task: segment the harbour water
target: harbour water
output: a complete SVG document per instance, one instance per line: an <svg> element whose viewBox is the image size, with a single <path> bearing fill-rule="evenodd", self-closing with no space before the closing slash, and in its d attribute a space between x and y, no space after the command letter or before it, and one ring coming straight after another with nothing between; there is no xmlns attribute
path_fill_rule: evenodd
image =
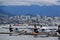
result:
<svg viewBox="0 0 60 40"><path fill-rule="evenodd" d="M40 37L40 35L39 35L36 37L33 36L35 35L21 35L15 36L17 35L10 36L7 34L0 34L0 40L60 40L58 37ZM0 26L0 33L1 31L4 32L8 32L8 29L2 29L3 26Z"/></svg>
<svg viewBox="0 0 60 40"><path fill-rule="evenodd" d="M6 36L0 35L0 40L60 40L58 37L36 37L28 35L24 35L16 36L8 36L4 35Z"/></svg>

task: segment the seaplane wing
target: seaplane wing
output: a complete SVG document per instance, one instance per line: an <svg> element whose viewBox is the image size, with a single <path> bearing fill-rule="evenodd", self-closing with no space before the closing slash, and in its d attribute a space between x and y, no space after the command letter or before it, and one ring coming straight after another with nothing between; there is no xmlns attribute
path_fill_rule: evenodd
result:
<svg viewBox="0 0 60 40"><path fill-rule="evenodd" d="M23 29L34 29L32 28L20 28L16 27L14 28ZM1 27L5 29L9 29L9 27Z"/></svg>
<svg viewBox="0 0 60 40"><path fill-rule="evenodd" d="M48 28L44 27L42 28L36 28L39 29L50 30L57 30L57 28ZM35 28L17 28L20 29L31 29L31 30ZM8 29L9 29L9 27L3 27L1 28Z"/></svg>
<svg viewBox="0 0 60 40"><path fill-rule="evenodd" d="M50 28L44 27L41 29L50 30L57 30L57 28Z"/></svg>

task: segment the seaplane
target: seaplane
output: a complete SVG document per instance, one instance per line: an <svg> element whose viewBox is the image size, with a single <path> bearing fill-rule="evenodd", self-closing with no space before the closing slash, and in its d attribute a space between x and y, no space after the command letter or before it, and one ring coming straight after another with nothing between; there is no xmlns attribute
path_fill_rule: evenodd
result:
<svg viewBox="0 0 60 40"><path fill-rule="evenodd" d="M32 35L37 36L32 32L34 32L34 28L19 28L15 27L17 28L11 28L14 30L11 32L0 32L0 34L9 34L11 36L13 35L11 34L18 33L18 35ZM53 28L44 27L40 28L37 28L39 32L37 35L42 35L46 37L51 36L52 36L56 37L57 35L57 31L56 33L57 28ZM9 31L9 27L1 27L4 29L8 29Z"/></svg>

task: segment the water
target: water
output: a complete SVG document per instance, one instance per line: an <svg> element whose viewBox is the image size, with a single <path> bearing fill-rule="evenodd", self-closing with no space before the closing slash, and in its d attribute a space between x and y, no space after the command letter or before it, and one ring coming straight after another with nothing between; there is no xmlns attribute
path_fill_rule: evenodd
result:
<svg viewBox="0 0 60 40"><path fill-rule="evenodd" d="M2 36L1 34L0 39L1 40L60 40L60 39L57 38L59 37L36 37L28 35L24 35L16 36Z"/></svg>
<svg viewBox="0 0 60 40"><path fill-rule="evenodd" d="M0 40L60 40L58 37L40 37L40 35L39 35L36 37L35 37L32 35L21 35L15 36L17 35L10 36L7 34L0 34ZM6 29L2 29L1 27L2 27L4 26L0 26L0 33L1 32L8 32L10 30Z"/></svg>

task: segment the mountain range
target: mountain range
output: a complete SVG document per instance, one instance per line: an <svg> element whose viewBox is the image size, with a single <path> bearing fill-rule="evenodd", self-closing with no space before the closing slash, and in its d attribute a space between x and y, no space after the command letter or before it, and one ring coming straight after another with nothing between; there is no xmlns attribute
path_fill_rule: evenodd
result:
<svg viewBox="0 0 60 40"><path fill-rule="evenodd" d="M0 6L0 14L3 13L1 14L13 15L28 15L26 14L31 15L35 15L39 14L41 16L59 16L60 18L60 6L59 5L57 6L53 5L55 6L40 6L36 5L32 5L30 6Z"/></svg>

